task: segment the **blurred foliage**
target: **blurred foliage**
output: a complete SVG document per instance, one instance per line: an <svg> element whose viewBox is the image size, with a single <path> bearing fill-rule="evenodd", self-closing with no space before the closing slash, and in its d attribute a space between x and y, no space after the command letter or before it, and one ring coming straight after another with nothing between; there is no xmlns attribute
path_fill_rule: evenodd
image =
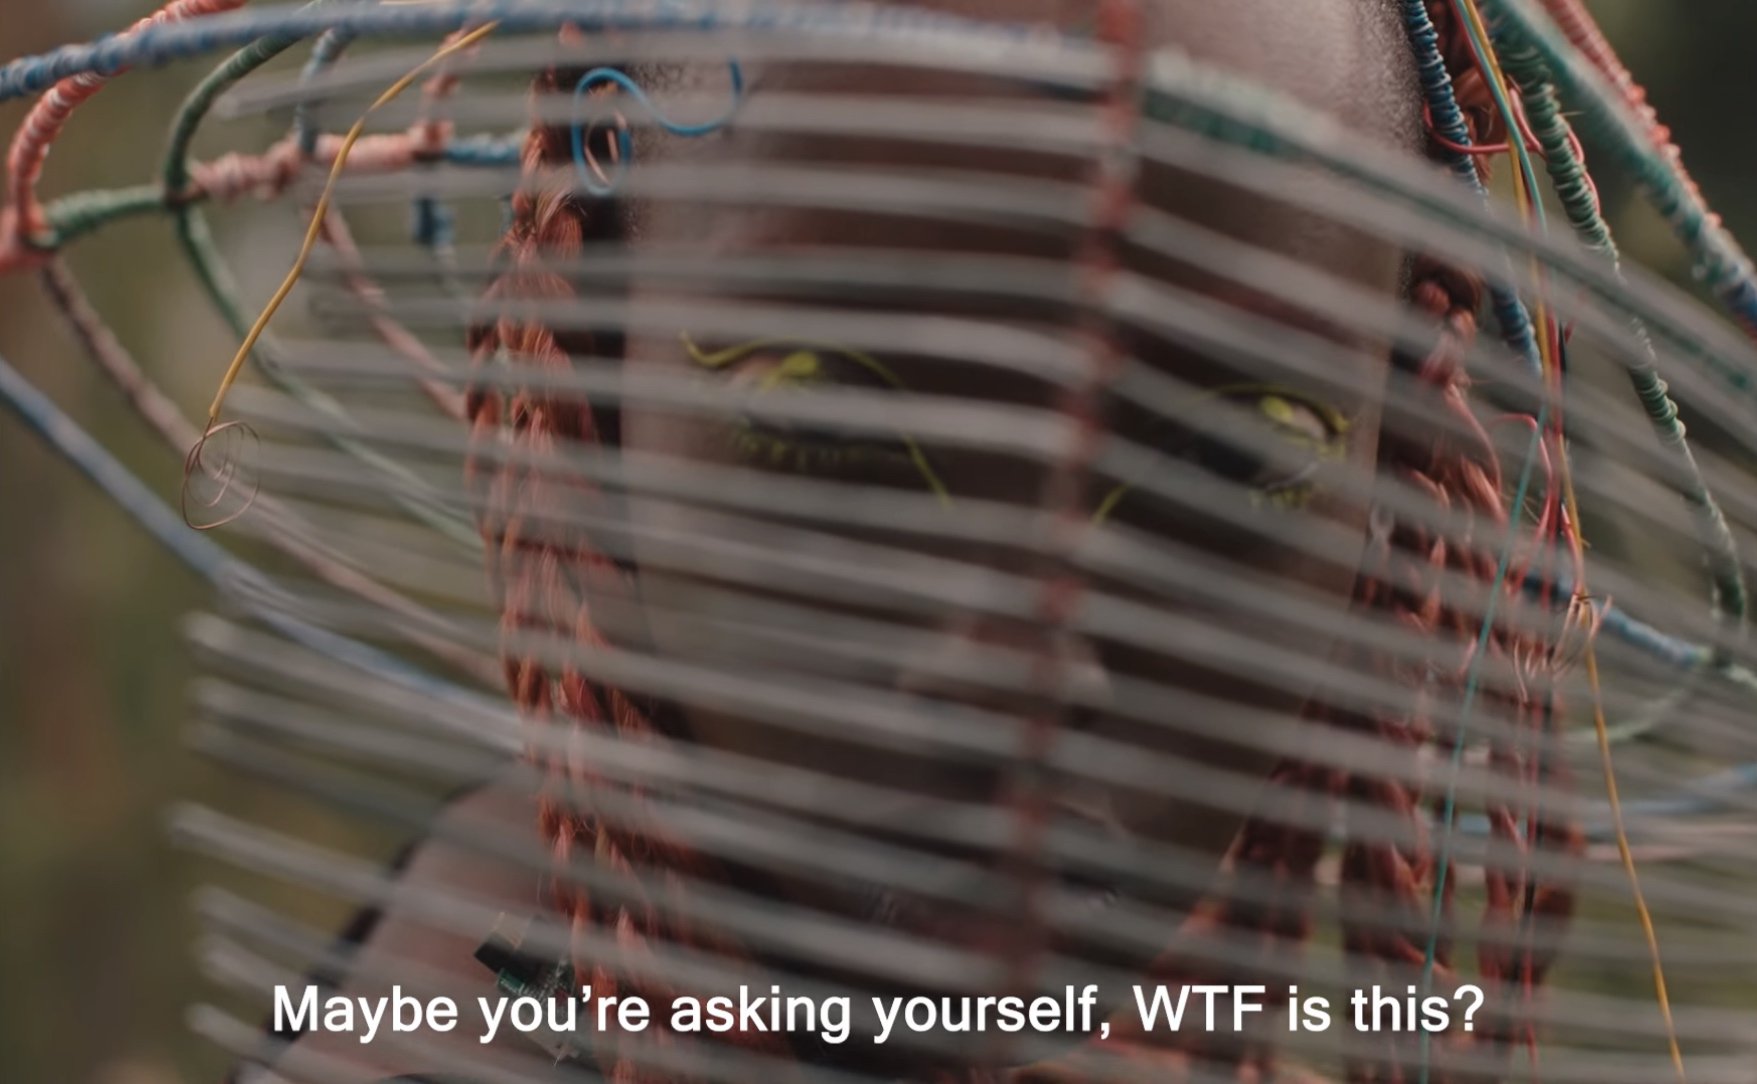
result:
<svg viewBox="0 0 1757 1084"><path fill-rule="evenodd" d="M165 842L162 814L177 800L199 799L324 839L347 830L310 810L213 769L187 753L179 742L192 666L176 630L182 616L206 602L200 586L11 423L0 423L0 844L0 1080L8 1084L164 1084L218 1080L225 1060L190 1036L181 1020L186 1005L214 994L194 970L189 892L209 870ZM1594 6L1685 149L1688 163L1736 233L1757 240L1757 140L1748 139L1737 104L1757 100L1757 5L1748 0L1597 0ZM166 222L130 222L78 245L70 259L126 344L196 415L233 344L177 260ZM102 436L167 497L175 493L179 467L91 372L29 279L0 281L0 356L5 356ZM134 77L82 110L50 164L46 192L147 181L178 102L203 69L187 65ZM138 0L0 0L0 53L9 58L111 30L156 5ZM1632 256L1681 280L1687 270L1661 223L1614 184L1606 187L1613 222ZM273 230L269 252L292 251L291 219L263 227L239 213L233 228ZM266 259L245 276L248 297L265 296L281 264ZM0 129L10 132L24 112L20 102L0 106ZM313 900L306 906L314 921L334 922L336 907Z"/></svg>

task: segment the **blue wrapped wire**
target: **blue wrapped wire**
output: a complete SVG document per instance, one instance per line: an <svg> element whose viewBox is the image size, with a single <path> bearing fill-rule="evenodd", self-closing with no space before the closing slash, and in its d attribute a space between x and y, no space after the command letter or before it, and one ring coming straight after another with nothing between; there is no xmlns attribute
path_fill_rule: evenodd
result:
<svg viewBox="0 0 1757 1084"><path fill-rule="evenodd" d="M582 113L586 98L601 87L615 86L647 112L661 132L681 138L701 138L723 130L735 116L744 99L745 85L742 66L735 60L728 63L733 100L723 115L707 122L688 124L674 121L663 114L638 83L619 68L599 67L588 71L578 80L573 93L573 109L576 116ZM605 198L615 193L632 162L634 151L632 135L627 126L620 126L615 133L619 153L612 172L595 171L590 154L585 121L581 119L573 124L570 135L573 160L581 188L593 196Z"/></svg>
<svg viewBox="0 0 1757 1084"><path fill-rule="evenodd" d="M1436 132L1456 147L1470 147L1472 139L1457 101L1453 82L1440 50L1438 34L1423 0L1401 0L1403 19L1414 52L1424 96ZM1506 341L1532 373L1542 375L1539 351L1530 314L1518 296L1504 285L1490 282L1489 290L1492 307ZM1451 147L1441 147L1446 165L1459 179L1486 201L1490 197L1471 155Z"/></svg>
<svg viewBox="0 0 1757 1084"><path fill-rule="evenodd" d="M305 622L264 600L277 592L267 577L217 544L210 535L190 530L183 518L43 393L0 356L0 402L55 454L95 484L110 500L184 566L232 600L244 606L256 619L294 642L367 674L392 680L434 697L482 700L480 695L437 677L379 649Z"/></svg>
<svg viewBox="0 0 1757 1084"><path fill-rule="evenodd" d="M393 37L430 37L494 21L508 32L547 31L569 25L588 30L725 30L746 28L831 35L867 32L905 36L951 34L974 40L1014 43L1043 40L1042 27L971 19L908 7L869 5L794 5L754 3L725 10L709 3L675 2L656 6L646 0L446 0L425 4L349 5L317 11L285 7L240 11L194 21L150 26L130 35L65 46L0 66L0 101L36 94L67 78L88 72L109 75L130 67L160 65L250 43L262 37L311 37L330 31L358 36Z"/></svg>

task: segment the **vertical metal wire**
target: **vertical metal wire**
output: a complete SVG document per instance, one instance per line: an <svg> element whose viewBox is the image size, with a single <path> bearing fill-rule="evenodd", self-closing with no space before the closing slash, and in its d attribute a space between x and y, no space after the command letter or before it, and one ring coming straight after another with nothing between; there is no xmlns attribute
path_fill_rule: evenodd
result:
<svg viewBox="0 0 1757 1084"><path fill-rule="evenodd" d="M1031 685L1042 706L1023 726L1021 753L1009 770L1009 799L1017 816L1016 833L1007 863L1020 891L1018 940L1007 958L1008 988L1026 995L1033 990L1048 934L1042 911L1044 839L1057 787L1048 762L1064 722L1071 624L1083 594L1083 579L1074 559L1092 522L1087 510L1086 492L1092 465L1107 437L1107 399L1128 358L1114 319L1114 292L1140 171L1138 137L1147 49L1143 0L1104 0L1098 14L1097 38L1109 48L1115 66L1098 122L1102 125L1101 150L1091 173L1091 213L1072 268L1080 310L1076 330L1088 359L1084 378L1065 387L1055 406L1072 424L1074 436L1064 455L1051 465L1040 503L1048 538L1038 570L1039 592L1034 608L1039 627Z"/></svg>

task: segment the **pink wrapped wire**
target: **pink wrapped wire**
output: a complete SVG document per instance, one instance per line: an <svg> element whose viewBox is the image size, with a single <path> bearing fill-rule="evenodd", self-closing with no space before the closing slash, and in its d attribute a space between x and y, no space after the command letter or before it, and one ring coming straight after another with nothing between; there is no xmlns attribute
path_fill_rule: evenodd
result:
<svg viewBox="0 0 1757 1084"><path fill-rule="evenodd" d="M1655 109L1648 101L1646 91L1634 78L1604 34L1602 28L1580 0L1543 0L1544 7L1566 37L1608 81L1639 120L1651 142L1672 168L1680 182L1697 202L1707 206L1699 187L1682 162L1681 152L1673 140L1670 128L1661 122ZM1711 213L1710 217L1717 228L1720 223L1719 216Z"/></svg>
<svg viewBox="0 0 1757 1084"><path fill-rule="evenodd" d="M75 109L96 94L111 77L88 72L59 82L38 100L15 136L8 154L8 209L0 219L0 267L28 262L29 239L46 231L47 222L35 190L51 146L62 132ZM158 11L134 24L122 36L133 36L158 25L195 19L242 7L246 0L173 0Z"/></svg>

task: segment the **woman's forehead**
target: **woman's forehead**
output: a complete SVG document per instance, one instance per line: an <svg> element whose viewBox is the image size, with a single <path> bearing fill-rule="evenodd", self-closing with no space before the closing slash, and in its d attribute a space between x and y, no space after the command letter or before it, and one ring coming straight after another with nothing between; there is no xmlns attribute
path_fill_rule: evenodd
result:
<svg viewBox="0 0 1757 1084"><path fill-rule="evenodd" d="M635 248L688 256L702 265L810 253L868 259L879 253L900 263L962 258L1037 261L1041 267L1067 269L1081 252L1080 212L1093 162L1009 145L1005 130L963 142L832 133L832 123L807 135L736 123L707 139L679 139L642 131L636 153L644 168L807 169L845 178L846 191L819 201L725 198L634 202L627 219ZM1416 152L1420 145L1420 98L1390 0L1311 0L1293 7L1278 0L1157 0L1149 4L1152 42L1300 99L1379 142ZM1256 361L1218 358L1180 331L1141 322L1130 333L1129 348L1147 365L1197 387L1256 381L1285 385L1358 417L1374 398L1389 350L1371 337L1346 332L1344 320L1280 280L1268 283L1219 274L1203 254L1129 242L1121 261L1159 308L1207 309L1209 317L1253 322L1279 353ZM1389 243L1295 205L1150 160L1136 179L1137 225L1154 218L1301 265L1349 290L1393 304L1402 286L1403 252ZM978 105L1017 110L1021 125L1085 108L1025 82L924 67L837 64L781 65L757 60L743 66L753 113L765 96L792 109L855 110L878 96L927 110ZM914 213L842 196L873 190L875 177L904 182L944 179L1000 202L1012 194L1055 190L1077 216L1068 228L1043 228L1000 215ZM867 307L899 316L970 316L1053 330L1071 325L1067 311L1021 304L972 310L965 299L922 292L883 301L838 288L834 296L764 296L769 306ZM1079 27L1093 6L1049 0L939 0L923 6L962 16ZM706 62L653 74L656 92L704 104L729 92L725 63ZM632 357L679 361L676 332L632 337ZM671 284L635 281L637 298L671 293ZM924 359L897 357L912 369Z"/></svg>
<svg viewBox="0 0 1757 1084"><path fill-rule="evenodd" d="M1365 136L1396 147L1419 149L1422 136L1419 94L1414 65L1394 0L1143 0L1148 48L1173 50L1204 65L1242 77L1332 115ZM1022 24L1045 24L1073 36L1090 35L1097 6L1092 0L916 0L905 5L970 18ZM874 68L849 67L837 72L816 71L810 77L814 85L901 93L931 93L969 83L950 73L913 70L904 76ZM725 83L723 70L712 63L669 69L662 82L678 90L709 92ZM798 73L770 69L766 81L775 86L798 82Z"/></svg>
<svg viewBox="0 0 1757 1084"><path fill-rule="evenodd" d="M791 108L822 107L811 133L735 123L708 139L679 139L648 129L636 133L638 158L649 165L780 168L803 166L848 170L845 192L807 203L767 198L630 202L627 215L632 243L695 246L704 256L803 245L1025 254L1065 258L1066 241L995 223L979 206L962 215L916 216L850 199L865 171L913 178L993 174L996 195L1023 194L1037 181L1081 185L1090 174L1091 161L1029 149L1008 132L1050 120L1065 123L1069 103L1025 81L939 69L868 64L783 64L741 61L752 108L765 98ZM1420 96L1391 0L1309 0L1293 6L1278 0L1150 0L1151 42L1272 89L1336 118L1368 139L1416 154L1421 148ZM1310 213L1193 173L1148 162L1135 188L1141 205L1377 287L1396 276L1396 253ZM877 97L927 112L973 105L1016 111L1017 120L987 121L992 130L962 141L919 137L893 129L881 138L869 126L837 132L834 109L856 116ZM1093 5L1055 0L936 0L917 5L969 17L1075 26L1089 19ZM649 72L656 93L708 98L728 93L726 65L707 62Z"/></svg>

